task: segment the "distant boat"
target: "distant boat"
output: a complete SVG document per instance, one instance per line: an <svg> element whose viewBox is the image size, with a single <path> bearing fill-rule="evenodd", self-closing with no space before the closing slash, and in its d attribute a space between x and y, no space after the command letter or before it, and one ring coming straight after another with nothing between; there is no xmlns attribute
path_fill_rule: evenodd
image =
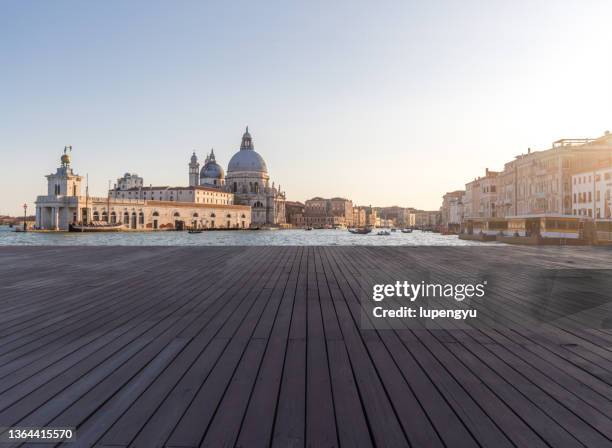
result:
<svg viewBox="0 0 612 448"><path fill-rule="evenodd" d="M401 232L404 233L412 233L413 230L410 228L404 228L406 229L402 229Z"/></svg>
<svg viewBox="0 0 612 448"><path fill-rule="evenodd" d="M189 229L188 232L190 234L198 234L203 233L203 229Z"/></svg>
<svg viewBox="0 0 612 448"><path fill-rule="evenodd" d="M353 234L367 234L371 232L373 230L370 228L365 227L361 228L349 228L348 231Z"/></svg>
<svg viewBox="0 0 612 448"><path fill-rule="evenodd" d="M123 225L119 223L114 224L104 223L99 223L93 222L90 224L69 224L69 231L72 232L118 232L123 230Z"/></svg>
<svg viewBox="0 0 612 448"><path fill-rule="evenodd" d="M309 227L304 228L306 229L304 230L309 231L313 230L313 228L309 226Z"/></svg>
<svg viewBox="0 0 612 448"><path fill-rule="evenodd" d="M398 230L396 228L392 228L391 231L391 232L395 232Z"/></svg>
<svg viewBox="0 0 612 448"><path fill-rule="evenodd" d="M387 230L382 230L377 233L377 235L382 236L390 236L391 234L391 232Z"/></svg>

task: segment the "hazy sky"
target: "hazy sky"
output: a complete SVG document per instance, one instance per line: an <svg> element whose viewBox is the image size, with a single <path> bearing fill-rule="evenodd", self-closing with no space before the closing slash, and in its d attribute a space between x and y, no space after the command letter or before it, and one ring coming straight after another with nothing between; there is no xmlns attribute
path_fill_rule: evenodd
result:
<svg viewBox="0 0 612 448"><path fill-rule="evenodd" d="M21 205L46 192L45 175L55 170L64 144L73 144L73 167L82 175L89 173L91 193L104 196L107 182L130 170L144 177L145 183L183 185L188 182L187 163L194 147L202 160L211 146L224 167L238 147L245 124L249 125L256 148L265 158L273 180L282 185L290 200L303 200L316 195L349 197L358 204L397 205L437 209L444 192L462 187L465 182L489 169L500 169L506 161L530 147L542 150L561 137L599 136L612 127L612 1L363 1L242 2L166 1L43 1L5 0L0 2L0 139L2 159L0 182L0 213L22 213Z"/></svg>

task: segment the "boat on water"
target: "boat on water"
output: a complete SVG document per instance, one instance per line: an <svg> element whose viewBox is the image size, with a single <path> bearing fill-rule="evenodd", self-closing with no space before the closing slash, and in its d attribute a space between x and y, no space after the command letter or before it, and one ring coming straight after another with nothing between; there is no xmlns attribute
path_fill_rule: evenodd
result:
<svg viewBox="0 0 612 448"><path fill-rule="evenodd" d="M404 228L406 229L402 229L401 232L404 233L411 233L414 231L410 228Z"/></svg>
<svg viewBox="0 0 612 448"><path fill-rule="evenodd" d="M99 222L92 222L89 224L69 224L69 232L118 232L124 229L123 225L119 223L111 224L113 223Z"/></svg>
<svg viewBox="0 0 612 448"><path fill-rule="evenodd" d="M348 231L353 234L369 234L372 230L371 228L363 227L361 228L349 228Z"/></svg>
<svg viewBox="0 0 612 448"><path fill-rule="evenodd" d="M396 228L392 228L391 231L391 232L395 232L398 230Z"/></svg>
<svg viewBox="0 0 612 448"><path fill-rule="evenodd" d="M197 229L189 229L188 232L190 234L198 234L203 233L203 229L199 229L195 228Z"/></svg>
<svg viewBox="0 0 612 448"><path fill-rule="evenodd" d="M309 231L313 230L313 228L309 226L309 227L304 228L306 229L304 230Z"/></svg>
<svg viewBox="0 0 612 448"><path fill-rule="evenodd" d="M387 230L382 230L377 233L378 236L390 236L391 234L391 232Z"/></svg>

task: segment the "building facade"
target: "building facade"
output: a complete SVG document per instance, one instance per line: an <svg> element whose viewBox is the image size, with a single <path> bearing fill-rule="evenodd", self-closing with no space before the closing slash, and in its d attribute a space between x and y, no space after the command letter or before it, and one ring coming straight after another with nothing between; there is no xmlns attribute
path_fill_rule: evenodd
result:
<svg viewBox="0 0 612 448"><path fill-rule="evenodd" d="M316 197L305 202L304 217L304 225L313 226L342 226L351 227L353 224L353 205L351 200L338 197L328 199Z"/></svg>
<svg viewBox="0 0 612 448"><path fill-rule="evenodd" d="M598 219L612 219L612 164L605 167L598 168L591 171L574 174L572 177L572 201L573 215Z"/></svg>
<svg viewBox="0 0 612 448"><path fill-rule="evenodd" d="M463 221L469 220L506 218L514 216L555 215L563 216L583 213L583 216L596 215L598 207L600 216L605 216L606 208L605 200L601 201L601 196L606 194L605 180L594 181L598 167L612 166L612 135L607 132L599 138L563 139L553 142L550 148L542 151L528 151L505 164L502 172L486 170L485 175L467 183L462 200L463 208ZM599 204L594 204L597 191L601 191ZM592 182L580 183L590 173ZM606 172L601 172L598 178L603 179ZM442 210L446 207L443 200Z"/></svg>
<svg viewBox="0 0 612 448"><path fill-rule="evenodd" d="M297 219L297 225L301 226L324 227L336 227L340 226L353 227L353 205L351 200L343 198L337 197L329 199L318 197L305 201L304 207L304 213L302 217Z"/></svg>
<svg viewBox="0 0 612 448"><path fill-rule="evenodd" d="M286 217L285 219L287 223L293 226L298 226L300 222L303 222L304 211L306 205L300 202L290 201L285 201L285 207Z"/></svg>
<svg viewBox="0 0 612 448"><path fill-rule="evenodd" d="M229 162L226 175L222 167L218 164L213 149L207 157L197 179L196 174L200 166L195 151L192 155L189 164L189 178L190 186L204 186L218 189L232 194L236 205L245 205L251 207L251 217L253 225L282 225L286 223L285 199L285 193L270 180L267 166L261 155L255 151L253 140L247 128L242 137L239 151L234 154Z"/></svg>
<svg viewBox="0 0 612 448"><path fill-rule="evenodd" d="M133 180L134 175L129 174L118 180L115 188L110 190L107 197L99 197L83 195L81 189L82 177L74 173L71 164L71 158L66 147L62 156L60 166L55 173L47 175L47 195L36 197L36 229L68 231L70 224L86 224L96 222L123 224L126 230L158 230L181 229L190 227L239 229L249 227L251 223L251 210L249 206L235 205L232 194L213 188L199 186L185 187L142 187L142 180L135 186L129 182L128 176Z"/></svg>
<svg viewBox="0 0 612 448"><path fill-rule="evenodd" d="M443 197L443 201L440 213L440 223L443 228L447 230L458 230L463 220L463 202L465 191L463 190L457 190L455 191L446 193Z"/></svg>

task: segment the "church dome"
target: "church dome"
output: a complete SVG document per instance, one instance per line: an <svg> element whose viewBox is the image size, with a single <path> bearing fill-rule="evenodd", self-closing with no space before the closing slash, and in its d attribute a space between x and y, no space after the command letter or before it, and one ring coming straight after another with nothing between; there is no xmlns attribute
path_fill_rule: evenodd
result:
<svg viewBox="0 0 612 448"><path fill-rule="evenodd" d="M210 154L206 159L205 163L201 170L200 175L200 179L224 179L225 174L223 169L216 161L213 149Z"/></svg>
<svg viewBox="0 0 612 448"><path fill-rule="evenodd" d="M228 173L241 171L267 173L267 167L263 158L255 151L251 136L247 126L246 131L243 135L240 149L230 160L228 167Z"/></svg>

